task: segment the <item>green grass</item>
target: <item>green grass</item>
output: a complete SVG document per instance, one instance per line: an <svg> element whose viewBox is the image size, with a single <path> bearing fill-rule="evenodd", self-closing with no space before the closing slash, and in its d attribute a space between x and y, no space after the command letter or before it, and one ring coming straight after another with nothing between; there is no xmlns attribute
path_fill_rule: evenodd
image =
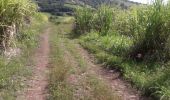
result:
<svg viewBox="0 0 170 100"><path fill-rule="evenodd" d="M74 9L74 10L78 8L82 8L82 6L74 4L69 3L65 3L64 6L70 8Z"/></svg>
<svg viewBox="0 0 170 100"><path fill-rule="evenodd" d="M78 34L78 35L90 32L92 30L99 31L100 35L107 35L112 27L113 25L114 14L115 15L113 12L115 11L110 7L109 6L102 4L104 5L99 6L97 9L93 9L86 7L81 8L77 8L75 12L75 31L76 33L74 34Z"/></svg>
<svg viewBox="0 0 170 100"><path fill-rule="evenodd" d="M78 64L78 65L81 70L79 73L81 74L82 73L86 72L87 68L87 64L88 63L84 62L84 60L80 54L78 54L79 52L76 47L75 44L77 43L73 41L71 41L68 39L66 39L66 46L67 48L73 56Z"/></svg>
<svg viewBox="0 0 170 100"><path fill-rule="evenodd" d="M67 64L63 55L64 55L64 51L61 45L63 41L61 33L58 32L62 32L60 28L61 28L54 25L52 25L53 32L52 30L50 39L51 51L51 58L52 58L50 63L51 70L50 70L49 87L49 94L50 92L49 100L73 100L73 92L72 88L66 81L69 72L71 67L72 67L71 65Z"/></svg>
<svg viewBox="0 0 170 100"><path fill-rule="evenodd" d="M41 32L43 32L43 31L48 25L47 26L48 21L48 17L49 15L45 13L36 13L31 20L31 25L27 25L23 27L19 33L17 35L17 41L16 41L18 46L21 48L28 48L28 49L32 47L36 47L34 46L37 45L38 37ZM30 42L31 41L33 42Z"/></svg>
<svg viewBox="0 0 170 100"><path fill-rule="evenodd" d="M80 36L81 40L93 43L101 49L105 51L107 51L112 54L119 56L125 56L123 55L127 54L128 51L133 44L132 38L122 35L116 34L109 34L105 36L100 36L98 32L93 32L92 30L92 32L87 34L86 36L81 36L81 38Z"/></svg>
<svg viewBox="0 0 170 100"><path fill-rule="evenodd" d="M15 25L22 24L23 24L24 18L24 17L28 17L32 16L33 13L35 13L36 7L36 5L29 0L1 0L0 3L0 14L1 18L0 25L1 27L5 25L8 25L6 26L13 24L17 24Z"/></svg>
<svg viewBox="0 0 170 100"><path fill-rule="evenodd" d="M37 7L31 0L1 0L0 3L0 19L1 17L0 24L0 44L2 53L10 48L12 44L16 38L16 37L12 35L14 34L18 35L19 32L22 27L20 26L24 26L25 23L29 24L29 22L31 18L36 11Z"/></svg>
<svg viewBox="0 0 170 100"><path fill-rule="evenodd" d="M103 63L108 67L113 68L117 68L121 70L125 79L129 80L140 90L147 95L149 95L154 96L159 98L163 96L163 98L168 100L170 95L169 94L169 75L169 64L164 64L156 62L150 63L140 63L129 59L129 60L124 56L124 52L126 55L126 53L133 43L133 41L128 38L126 38L119 36L108 36L101 37L99 36L95 33L90 33L85 36L81 36L80 39L80 43L83 47L87 49L95 55L98 60L99 63ZM112 40L110 41L107 43L108 40ZM108 48L110 48L112 49L108 50ZM124 41L121 40L124 39ZM102 40L105 39L107 40ZM114 48L111 47L116 47Z"/></svg>
<svg viewBox="0 0 170 100"><path fill-rule="evenodd" d="M50 19L50 21L56 24L57 25L63 23L68 24L66 23L70 23L74 21L74 17L70 16L51 16Z"/></svg>

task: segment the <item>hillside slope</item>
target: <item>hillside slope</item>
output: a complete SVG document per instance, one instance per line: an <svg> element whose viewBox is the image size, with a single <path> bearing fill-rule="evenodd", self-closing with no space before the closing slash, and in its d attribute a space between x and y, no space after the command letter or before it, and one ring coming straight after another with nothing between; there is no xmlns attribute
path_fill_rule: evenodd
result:
<svg viewBox="0 0 170 100"><path fill-rule="evenodd" d="M131 6L134 5L140 4L138 3L126 0L36 0L36 1L38 4L40 8L40 11L47 12L49 12L55 15L63 15L65 14L72 15L72 13L77 6L82 6L87 5L92 7L95 8L100 5L103 4L107 4L115 6L119 6L124 9L126 9Z"/></svg>
<svg viewBox="0 0 170 100"><path fill-rule="evenodd" d="M138 3L126 0L78 0L83 2L84 2L84 3L92 6L95 7L101 4L105 3L111 5L116 5L126 9L127 8L135 4L140 4Z"/></svg>

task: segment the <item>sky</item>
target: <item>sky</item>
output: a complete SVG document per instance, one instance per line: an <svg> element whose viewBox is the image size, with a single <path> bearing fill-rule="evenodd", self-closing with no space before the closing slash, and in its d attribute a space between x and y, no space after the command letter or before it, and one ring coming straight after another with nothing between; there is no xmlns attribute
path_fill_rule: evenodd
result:
<svg viewBox="0 0 170 100"><path fill-rule="evenodd" d="M146 4L150 2L152 0L129 0L132 1L138 2ZM164 0L165 2L169 0Z"/></svg>

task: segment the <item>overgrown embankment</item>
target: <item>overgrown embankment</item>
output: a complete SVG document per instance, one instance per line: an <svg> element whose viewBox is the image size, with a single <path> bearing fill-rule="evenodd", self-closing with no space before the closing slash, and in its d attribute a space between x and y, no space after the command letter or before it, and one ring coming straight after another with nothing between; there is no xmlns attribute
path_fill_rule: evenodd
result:
<svg viewBox="0 0 170 100"><path fill-rule="evenodd" d="M75 22L76 28L75 26L76 36L80 35L80 43L91 52L94 53L99 63L103 63L107 67L112 69L118 69L123 75L126 79L131 81L134 85L146 95L153 96L157 99L161 98L167 100L170 98L169 77L169 32L169 25L170 21L169 20L170 16L169 7L169 3L165 4L160 0L154 0L151 5L142 5L138 7L132 7L126 10L122 10L118 8L109 7L105 5L100 7L95 11L87 8L77 10L75 18Z"/></svg>
<svg viewBox="0 0 170 100"><path fill-rule="evenodd" d="M28 0L19 0L21 1L15 0L1 0L0 3L0 19L1 17L0 24L0 47L2 52L0 53L3 53L7 51L9 51L10 47L14 45L16 38L16 37L20 31L22 25L26 24L30 24L31 19L32 15L36 12L36 6L32 1Z"/></svg>
<svg viewBox="0 0 170 100"><path fill-rule="evenodd" d="M33 47L34 49L37 44L37 41L38 35L42 30L45 26L44 25L48 20L47 16L44 14L38 13L34 13L36 12L36 8L35 4L28 0L1 0L0 3L0 44L1 48L0 65L0 99L7 100L11 100L16 99L17 96L26 85L25 84L26 77L30 76L31 74L31 70L32 64L31 55L33 51ZM1 54L5 54L5 56L3 55Z"/></svg>
<svg viewBox="0 0 170 100"><path fill-rule="evenodd" d="M32 73L32 71L31 71L34 64L32 62L34 61L30 58L32 57L33 49L37 46L37 42L38 36L45 27L44 25L48 20L47 16L39 13L40 14L36 14L33 18L32 16L32 24L22 29L24 30L20 31L22 32L22 35L18 37L21 37L15 42L16 46L20 51L19 53L9 59L3 56L0 57L1 58L0 61L1 62L0 67L0 84L1 88L0 93L1 93L0 97L5 100L12 99L16 99L17 95L23 92L21 91L25 86L26 88L25 80L26 82L26 77L30 76Z"/></svg>

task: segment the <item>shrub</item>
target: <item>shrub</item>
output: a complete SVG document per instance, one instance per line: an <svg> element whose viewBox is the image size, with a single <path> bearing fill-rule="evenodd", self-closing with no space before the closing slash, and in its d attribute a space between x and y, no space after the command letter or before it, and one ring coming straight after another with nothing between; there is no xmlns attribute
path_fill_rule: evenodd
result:
<svg viewBox="0 0 170 100"><path fill-rule="evenodd" d="M95 30L99 31L101 35L106 35L109 31L110 30L111 30L113 23L113 12L115 11L108 6L106 5L102 5L97 9L96 16L94 16L94 22L93 22Z"/></svg>
<svg viewBox="0 0 170 100"><path fill-rule="evenodd" d="M167 45L169 45L170 44L166 41L169 41L169 34L170 30L169 27L170 21L169 19L170 15L169 8L169 4L165 5L162 0L154 0L152 4L150 5L142 5L138 7L131 7L130 9L126 10L116 10L111 8L106 5L102 5L94 11L91 10L86 8L80 9L77 10L76 15L76 29L79 33L83 33L88 32L92 30L98 31L100 35L108 35L109 32L113 32L113 33L117 32L122 35L126 35L130 37L134 42L134 44L133 48L129 51L128 55L133 58L138 59L154 60L165 61L165 60L170 58L169 53L169 49ZM137 56L140 55L140 57Z"/></svg>
<svg viewBox="0 0 170 100"><path fill-rule="evenodd" d="M84 7L86 8L78 8L75 13L75 17L76 21L75 19L76 23L75 21L76 27L76 33L77 33L81 34L86 32L90 32L90 31L92 28L92 24L93 14L91 9Z"/></svg>
<svg viewBox="0 0 170 100"><path fill-rule="evenodd" d="M116 13L117 13L115 16L114 28L119 34L124 35L130 35L131 34L130 29L130 24L129 21L130 23L129 19L130 13L129 15L130 11L126 10L121 10L117 9Z"/></svg>
<svg viewBox="0 0 170 100"><path fill-rule="evenodd" d="M132 7L127 10L122 10L116 11L116 15L115 20L113 16L113 22L114 26L112 31L116 32L121 34L108 34L104 36L100 36L98 32L91 32L85 36L81 37L81 44L90 51L95 54L98 59L100 63L103 63L110 67L121 69L121 71L126 78L131 80L133 84L140 89L147 95L154 96L163 100L170 100L170 83L169 72L170 72L169 68L170 40L169 32L170 30L169 26L170 18L170 3L164 4L162 0L154 0L153 4L148 5L144 5L136 7ZM134 59L128 59L129 53L130 51L130 56ZM136 62L137 59L143 62ZM96 24L93 25L102 24L100 23ZM95 19L100 22L97 18ZM96 17L98 17L97 15L96 13Z"/></svg>
<svg viewBox="0 0 170 100"><path fill-rule="evenodd" d="M83 33L90 32L92 30L98 31L101 34L99 35L104 35L108 34L108 32L112 29L113 23L113 18L114 18L113 14L114 10L110 7L106 5L101 5L100 7L95 10L88 8L78 8L76 11L75 15L76 25L76 29L77 33Z"/></svg>
<svg viewBox="0 0 170 100"><path fill-rule="evenodd" d="M23 21L29 22L30 16L31 16L34 11L35 13L36 7L34 3L33 3L29 0L0 0L0 43L1 47L5 48L10 46L10 43L16 32L23 23Z"/></svg>
<svg viewBox="0 0 170 100"><path fill-rule="evenodd" d="M137 55L139 54L143 56L142 58L146 57L147 61L148 60L147 58L154 60L162 60L160 61L167 59L168 55L168 52L165 52L165 49L166 45L169 35L170 30L169 29L169 14L170 14L168 10L166 5L163 4L163 1L159 0L155 0L151 6L149 6L144 10L148 10L142 16L140 12L137 16L138 21L137 19L139 25L135 25L137 26L136 29L138 33L138 37L136 42L135 40L135 45L133 51L132 49L131 55L133 58ZM151 55L148 57L146 56ZM144 21L142 20L145 19ZM147 16L144 16L145 15Z"/></svg>

